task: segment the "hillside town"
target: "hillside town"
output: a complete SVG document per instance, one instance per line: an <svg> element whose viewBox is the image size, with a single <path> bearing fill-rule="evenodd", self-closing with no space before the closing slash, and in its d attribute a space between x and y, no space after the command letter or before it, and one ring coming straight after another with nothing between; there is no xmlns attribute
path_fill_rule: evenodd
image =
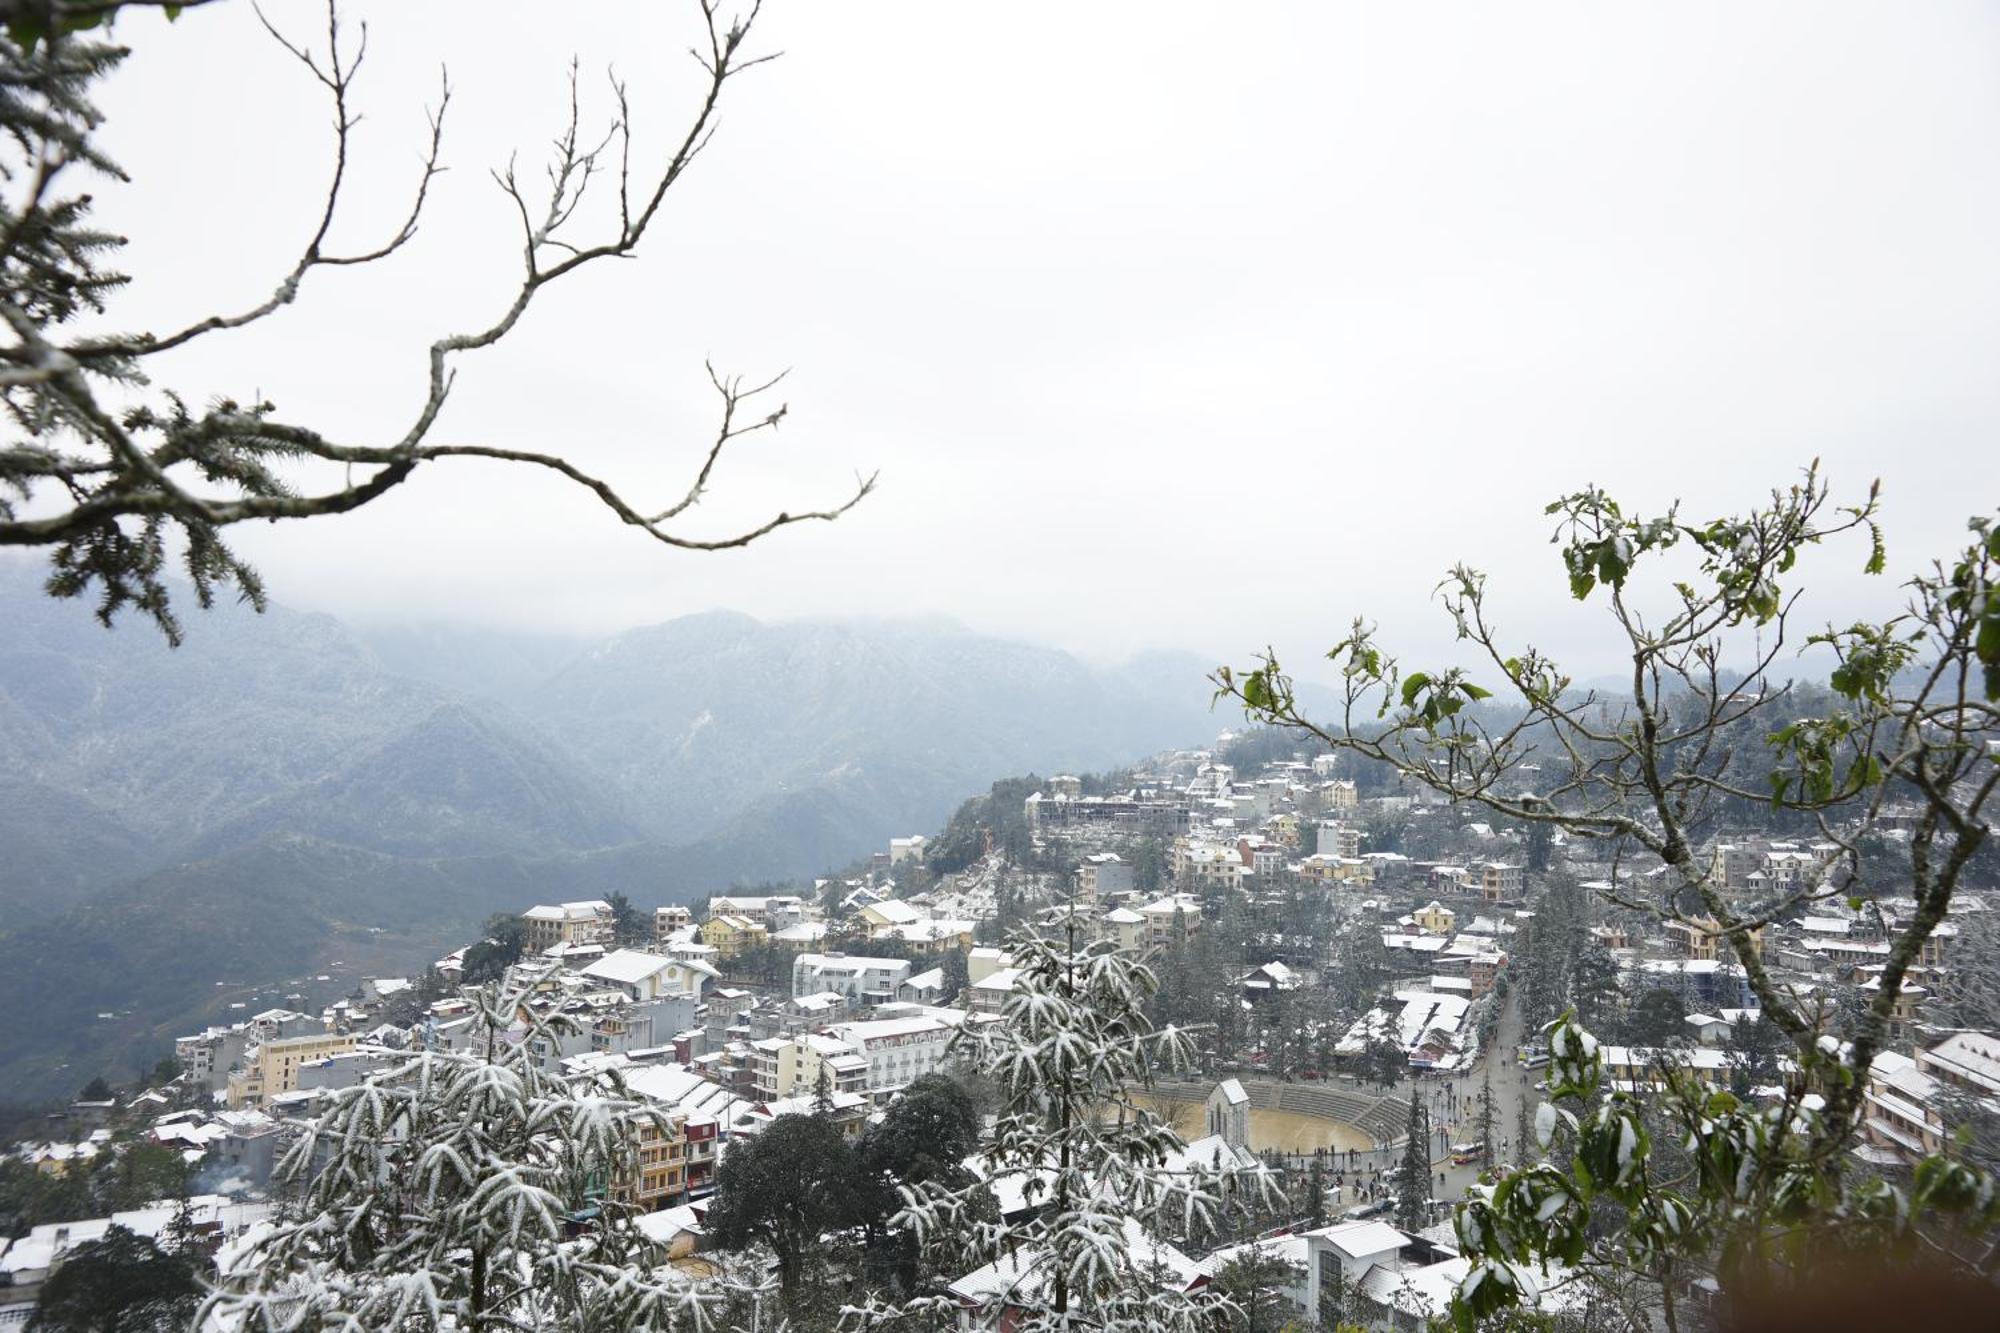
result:
<svg viewBox="0 0 2000 1333"><path fill-rule="evenodd" d="M1991 5L1210 5L358 4L348 0L0 0L0 1333L1895 1333L1990 1333L2000 1322L2000 332L2000 16Z"/></svg>
<svg viewBox="0 0 2000 1333"><path fill-rule="evenodd" d="M1236 1234L1137 1236L1163 1289L1191 1292L1252 1260L1271 1266L1277 1306L1307 1327L1411 1328L1442 1315L1466 1277L1449 1212L1489 1167L1535 1160L1534 1108L1549 1072L1546 1027L1568 1010L1599 1036L1610 1086L1638 1090L1682 1076L1751 1101L1784 1099L1790 1067L1729 944L1697 920L1660 923L1639 909L1659 868L1538 827L1501 827L1334 756L1290 753L1256 733L1103 777L1061 776L999 784L935 835L902 837L839 875L680 902L657 888L593 900L527 904L417 976L373 979L315 1012L274 1009L178 1038L164 1080L120 1093L100 1086L14 1148L8 1170L54 1181L106 1178L120 1159L147 1160L175 1190L99 1216L47 1220L0 1242L0 1329L22 1321L67 1253L117 1227L210 1254L283 1208L287 1152L339 1090L407 1078L426 1053L474 1052L493 1037L468 986L499 985L518 1007L503 1035L527 1064L557 1078L609 1077L650 1110L600 1194L695 1271L721 1248L707 1227L723 1165L788 1117L811 1117L858 1146L928 1079L982 1079L967 1055L980 1028L1019 1021L1016 932L1101 941L1159 974L1148 1017L1193 1033L1192 1059L1155 1082L1153 1103L1188 1129L1182 1160L1269 1166L1284 1194ZM1989 1010L2000 904L1990 888L1959 893L1900 990L1890 1046L1873 1060L1855 1167L1894 1178L1953 1141L1990 1156L2000 1145L2000 1014ZM1852 908L1829 898L1756 934L1762 966L1823 1016L1827 1042L1879 982L1897 916L1915 908L1890 896ZM1840 849L1826 838L1748 828L1716 835L1703 852L1712 882L1734 898L1822 880ZM945 1276L965 1329L1005 1328L1013 1285L991 1266ZM1587 1296L1559 1282L1545 1286L1543 1311L1571 1315ZM1892 845L1900 824L1893 810L1875 826ZM1001 1190L1003 1212L1036 1206Z"/></svg>

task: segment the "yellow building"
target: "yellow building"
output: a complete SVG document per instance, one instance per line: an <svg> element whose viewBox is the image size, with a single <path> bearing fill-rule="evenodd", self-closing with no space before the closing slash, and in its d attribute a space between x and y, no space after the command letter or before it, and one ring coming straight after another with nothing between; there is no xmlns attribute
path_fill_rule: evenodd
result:
<svg viewBox="0 0 2000 1333"><path fill-rule="evenodd" d="M913 925L927 919L928 913L903 900L888 899L864 905L857 916L868 938L880 938L902 927Z"/></svg>
<svg viewBox="0 0 2000 1333"><path fill-rule="evenodd" d="M231 1108L262 1105L271 1097L297 1090L299 1086L299 1071L302 1067L354 1050L358 1039L350 1034L310 1034L267 1041L256 1051L254 1061L246 1068L230 1076L227 1096Z"/></svg>
<svg viewBox="0 0 2000 1333"><path fill-rule="evenodd" d="M633 1124L633 1153L614 1170L611 1191L613 1198L636 1208L639 1212L653 1212L680 1202L687 1193L688 1147L685 1115L671 1113L635 1117Z"/></svg>
<svg viewBox="0 0 2000 1333"><path fill-rule="evenodd" d="M714 916L703 924L700 931L702 942L716 949L722 958L734 958L749 948L764 944L768 939L768 929L761 923L736 915L724 913Z"/></svg>
<svg viewBox="0 0 2000 1333"><path fill-rule="evenodd" d="M1413 922L1423 931L1432 934L1450 934L1455 923L1456 915L1452 909L1443 906L1438 901L1434 900L1412 915Z"/></svg>
<svg viewBox="0 0 2000 1333"><path fill-rule="evenodd" d="M1698 961L1734 960L1735 955L1733 947L1724 935L1719 922L1709 916L1690 920L1671 919L1665 922L1665 932L1681 956ZM1761 956L1763 932L1761 927L1750 932L1751 950Z"/></svg>
<svg viewBox="0 0 2000 1333"><path fill-rule="evenodd" d="M1373 884L1373 864L1362 858L1345 858L1330 854L1316 854L1297 863L1298 876L1308 882L1362 886Z"/></svg>

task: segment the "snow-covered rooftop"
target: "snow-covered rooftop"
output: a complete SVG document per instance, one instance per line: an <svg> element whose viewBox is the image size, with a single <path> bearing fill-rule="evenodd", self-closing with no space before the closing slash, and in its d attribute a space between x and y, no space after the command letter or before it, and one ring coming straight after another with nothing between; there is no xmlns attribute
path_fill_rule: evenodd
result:
<svg viewBox="0 0 2000 1333"><path fill-rule="evenodd" d="M665 969L679 965L679 960L655 954L629 949L618 949L583 969L584 976L619 984L636 984L656 975Z"/></svg>

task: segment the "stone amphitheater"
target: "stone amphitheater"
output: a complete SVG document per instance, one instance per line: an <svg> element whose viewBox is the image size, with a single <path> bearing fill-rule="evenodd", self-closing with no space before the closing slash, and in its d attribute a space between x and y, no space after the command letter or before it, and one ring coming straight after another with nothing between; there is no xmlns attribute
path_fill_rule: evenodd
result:
<svg viewBox="0 0 2000 1333"><path fill-rule="evenodd" d="M1349 1090L1317 1083L1290 1083L1239 1078L1253 1108L1307 1116L1351 1126L1368 1135L1378 1146L1400 1142L1407 1115L1407 1105L1393 1096ZM1162 1081L1158 1086L1159 1095L1169 1100L1202 1102L1219 1080L1196 1080Z"/></svg>

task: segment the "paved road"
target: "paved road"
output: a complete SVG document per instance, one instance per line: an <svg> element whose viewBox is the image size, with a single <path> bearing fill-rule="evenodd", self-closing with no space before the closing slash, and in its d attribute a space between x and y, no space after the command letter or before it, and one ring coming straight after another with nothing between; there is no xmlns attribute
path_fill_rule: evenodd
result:
<svg viewBox="0 0 2000 1333"><path fill-rule="evenodd" d="M1532 1088L1544 1072L1523 1070L1516 1055L1525 1037L1517 999L1510 996L1481 1064L1461 1076L1419 1079L1414 1085L1430 1106L1435 1135L1430 1146L1434 1173L1443 1175L1442 1187L1433 1182L1433 1198L1456 1201L1477 1178L1481 1168L1477 1162L1457 1168L1449 1163L1449 1144L1472 1140L1478 1133L1478 1099L1482 1091L1486 1062L1491 1062L1496 1162L1503 1164L1513 1161L1515 1132L1522 1103L1526 1102L1530 1118L1541 1096ZM1366 1199L1368 1184L1379 1178L1363 1173L1358 1194L1351 1175L1338 1204L1344 1208ZM1413 1085L1407 1082L1396 1089L1396 1095L1406 1102ZM1400 1151L1382 1155L1390 1162L1400 1161Z"/></svg>

